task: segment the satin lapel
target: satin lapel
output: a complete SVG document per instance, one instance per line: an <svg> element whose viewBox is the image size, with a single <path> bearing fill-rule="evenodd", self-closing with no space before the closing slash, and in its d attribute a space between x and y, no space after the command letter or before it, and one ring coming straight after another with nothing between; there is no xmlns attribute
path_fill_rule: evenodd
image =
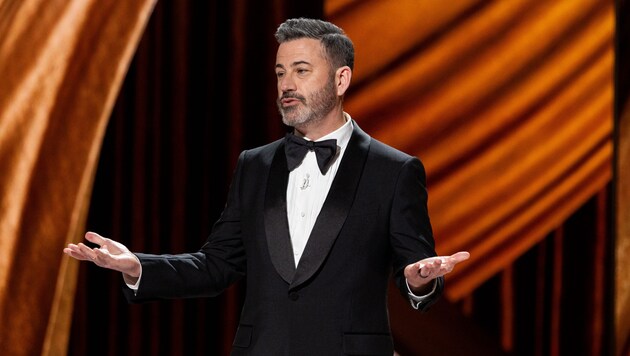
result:
<svg viewBox="0 0 630 356"><path fill-rule="evenodd" d="M296 271L295 276L290 288L294 288L311 278L320 267L327 256L344 223L352 205L367 155L370 137L362 131L354 121L354 128L352 136L349 142L331 187L321 211L318 216Z"/></svg>
<svg viewBox="0 0 630 356"><path fill-rule="evenodd" d="M271 259L275 268L280 275L287 283L291 283L294 277L295 271L295 266L288 225L286 195L289 174L284 151L284 142L278 146L272 161L266 190L264 214L265 228L267 243Z"/></svg>

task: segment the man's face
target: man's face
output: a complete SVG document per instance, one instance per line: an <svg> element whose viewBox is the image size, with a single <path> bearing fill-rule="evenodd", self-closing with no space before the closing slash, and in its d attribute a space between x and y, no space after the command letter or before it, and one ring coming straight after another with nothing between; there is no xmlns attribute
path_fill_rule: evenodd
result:
<svg viewBox="0 0 630 356"><path fill-rule="evenodd" d="M335 77L329 63L324 56L324 50L318 40L305 38L291 41L280 44L277 54L276 69L278 94L277 105L285 124L289 126L298 127L314 123L324 118L337 104L338 98L335 83Z"/></svg>

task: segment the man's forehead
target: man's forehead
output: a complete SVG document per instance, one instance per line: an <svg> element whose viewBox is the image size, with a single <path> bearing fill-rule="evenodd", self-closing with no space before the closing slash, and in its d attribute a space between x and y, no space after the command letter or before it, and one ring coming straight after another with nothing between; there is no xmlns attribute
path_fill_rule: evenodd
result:
<svg viewBox="0 0 630 356"><path fill-rule="evenodd" d="M290 65L295 62L305 62L312 63L321 60L325 60L322 46L320 40L306 38L284 42L279 45L276 58L276 64L283 65Z"/></svg>

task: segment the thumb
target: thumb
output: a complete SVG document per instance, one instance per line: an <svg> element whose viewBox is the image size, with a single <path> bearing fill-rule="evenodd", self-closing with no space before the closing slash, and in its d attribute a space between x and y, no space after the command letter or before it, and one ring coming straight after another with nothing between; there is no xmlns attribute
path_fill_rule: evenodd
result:
<svg viewBox="0 0 630 356"><path fill-rule="evenodd" d="M106 243L106 241L107 239L103 237L96 233L92 232L87 232L85 235L86 240L87 240L100 246L101 246Z"/></svg>
<svg viewBox="0 0 630 356"><path fill-rule="evenodd" d="M468 259L470 257L470 253L466 251L460 251L450 256L450 257L454 262L458 263Z"/></svg>

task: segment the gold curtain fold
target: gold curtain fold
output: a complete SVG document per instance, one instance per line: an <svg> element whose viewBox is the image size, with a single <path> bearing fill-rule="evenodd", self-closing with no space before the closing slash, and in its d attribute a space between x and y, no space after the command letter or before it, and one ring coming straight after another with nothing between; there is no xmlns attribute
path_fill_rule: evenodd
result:
<svg viewBox="0 0 630 356"><path fill-rule="evenodd" d="M451 300L458 300L511 263L545 237L588 199L596 194L611 180L613 108L614 2L600 0L543 2L531 0L497 1L456 0L446 4L442 1L371 1L327 0L325 11L327 18L344 29L355 42L356 62L353 84L345 102L346 110L374 137L421 158L427 168L430 210L439 254L450 254L460 250L470 250L472 258L448 276L446 295Z"/></svg>
<svg viewBox="0 0 630 356"><path fill-rule="evenodd" d="M155 0L133 1L93 0L0 0L0 173L0 293L0 349L3 355L66 355L76 277L77 264L64 257L61 251L67 242L81 240L96 165L103 135L116 96Z"/></svg>

